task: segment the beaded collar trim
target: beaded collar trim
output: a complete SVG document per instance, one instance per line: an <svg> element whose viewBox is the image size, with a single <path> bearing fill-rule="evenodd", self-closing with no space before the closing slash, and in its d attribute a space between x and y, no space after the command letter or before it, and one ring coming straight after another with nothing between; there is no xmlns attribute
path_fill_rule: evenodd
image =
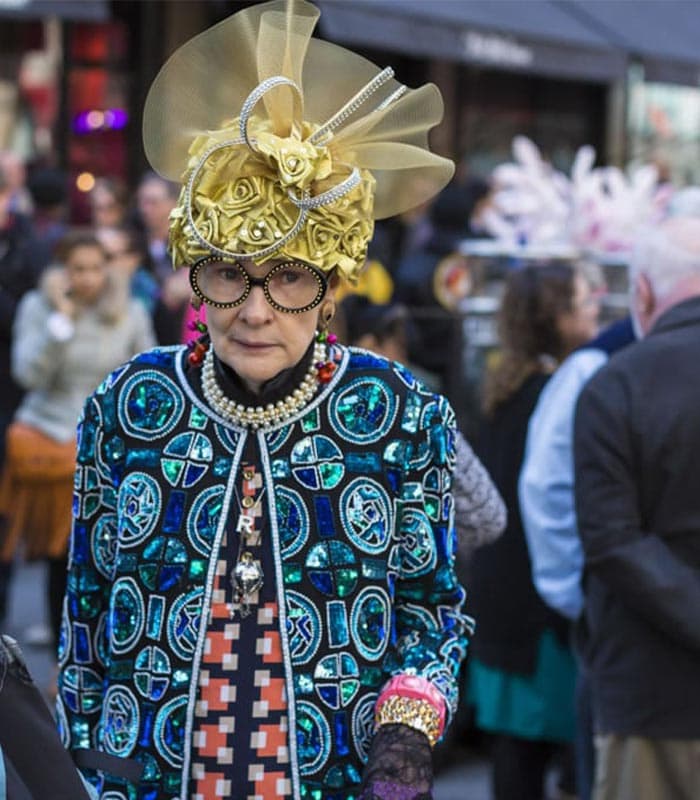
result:
<svg viewBox="0 0 700 800"><path fill-rule="evenodd" d="M275 403L271 403L265 406L249 407L236 403L225 395L215 378L213 350L210 348L205 356L201 373L203 394L208 404L218 415L240 427L249 427L255 430L271 428L295 415L309 402L316 392L319 384L325 382L323 370L327 368L328 352L325 342L317 342L314 347L314 354L306 374L299 386L286 398Z"/></svg>

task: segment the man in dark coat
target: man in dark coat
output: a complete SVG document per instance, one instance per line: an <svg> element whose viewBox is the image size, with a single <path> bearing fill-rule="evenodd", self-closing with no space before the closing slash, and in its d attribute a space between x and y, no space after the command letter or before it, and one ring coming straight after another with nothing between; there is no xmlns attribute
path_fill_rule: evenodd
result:
<svg viewBox="0 0 700 800"><path fill-rule="evenodd" d="M633 298L632 312L643 339L616 355L594 376L580 395L575 426L576 503L579 529L585 552L585 613L590 635L586 653L592 684L598 765L594 800L696 800L700 789L700 218L680 217L667 220L643 236L632 263Z"/></svg>

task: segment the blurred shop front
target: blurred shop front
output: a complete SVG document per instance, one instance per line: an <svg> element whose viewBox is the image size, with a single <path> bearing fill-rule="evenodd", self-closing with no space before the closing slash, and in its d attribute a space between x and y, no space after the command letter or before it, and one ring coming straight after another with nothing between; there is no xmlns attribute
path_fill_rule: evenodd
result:
<svg viewBox="0 0 700 800"><path fill-rule="evenodd" d="M523 132L538 142L556 164L565 163L580 145L591 142L604 155L609 86L624 73L624 56L609 44L544 0L490 2L486 0L414 2L407 0L320 0L322 15L318 33L325 38L351 45L381 64L394 65L398 79L411 85L433 79L442 89L446 103L446 120L435 132L434 147L459 160L466 154L474 170L484 173L506 157L513 135ZM115 175L133 183L146 166L140 143L140 112L149 84L166 57L186 39L249 3L230 0L184 1L142 0L0 0L2 57L0 61L0 147L12 147L30 160L53 161L68 168L75 183L81 175L83 188L95 175Z"/></svg>
<svg viewBox="0 0 700 800"><path fill-rule="evenodd" d="M592 143L601 162L621 164L655 157L668 163L672 178L700 180L700 66L698 2L655 0L634 4L621 0L591 3L587 0L430 0L316 0L323 13L317 35L352 47L382 65L392 64L399 80L413 86L430 79L439 85L445 98L445 119L432 135L434 149L456 159L473 172L484 175L510 156L510 143L517 133L531 138L556 168L567 169L577 148ZM74 186L88 187L95 176L117 176L132 186L146 167L140 139L140 116L148 86L165 59L180 43L255 0L0 0L0 148L12 148L30 161L48 162L68 168ZM74 203L78 218L83 212L83 193L76 189Z"/></svg>
<svg viewBox="0 0 700 800"><path fill-rule="evenodd" d="M626 55L596 32L562 10L560 4L541 0L502 0L496 3L485 0L467 2L400 0L322 0L321 32L330 39L371 49L383 62L394 64L397 53L423 67L420 79L434 80L443 92L447 116L433 140L437 149L467 164L475 173L487 175L493 166L509 158L511 141L518 133L532 138L558 168L568 167L579 146L591 143L602 156L606 157L611 88L625 78Z"/></svg>
<svg viewBox="0 0 700 800"><path fill-rule="evenodd" d="M125 0L0 0L0 149L12 149L28 163L63 167L69 175L71 190L71 220L83 223L88 217L87 194L97 177L112 177L132 186L146 167L141 144L141 110L149 84L167 55L179 44L228 13L227 4Z"/></svg>
<svg viewBox="0 0 700 800"><path fill-rule="evenodd" d="M110 20L109 4L103 0L0 0L0 148L12 150L29 163L68 167L79 219L82 196L76 185L81 174L122 174L128 157L128 145L124 134L128 118L126 83L122 74L126 58L127 36L123 26Z"/></svg>

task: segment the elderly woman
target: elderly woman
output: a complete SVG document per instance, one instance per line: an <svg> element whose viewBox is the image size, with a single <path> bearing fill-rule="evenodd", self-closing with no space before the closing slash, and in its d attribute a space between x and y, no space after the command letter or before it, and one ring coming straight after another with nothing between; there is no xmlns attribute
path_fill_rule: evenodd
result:
<svg viewBox="0 0 700 800"><path fill-rule="evenodd" d="M113 373L86 403L79 436L77 491L62 642L59 712L64 739L103 800L194 798L427 798L431 790L431 751L457 701L456 678L471 623L460 611L464 594L455 577L451 476L454 459L454 415L445 399L427 390L405 369L371 353L340 347L325 330L334 313L334 288L342 277L354 279L363 263L375 217L399 212L445 184L453 165L427 151L427 130L440 119L442 103L434 86L410 91L368 62L338 47L310 38L318 13L309 3L272 3L247 8L181 47L157 77L146 104L144 134L150 162L166 178L180 177L184 188L172 217L170 244L175 266L188 267L195 305L206 304L208 329L193 346L150 351Z"/></svg>

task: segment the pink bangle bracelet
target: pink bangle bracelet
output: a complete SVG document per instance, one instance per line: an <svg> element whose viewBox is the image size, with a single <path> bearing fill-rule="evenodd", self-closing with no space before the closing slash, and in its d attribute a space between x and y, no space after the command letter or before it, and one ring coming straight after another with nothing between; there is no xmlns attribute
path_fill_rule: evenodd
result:
<svg viewBox="0 0 700 800"><path fill-rule="evenodd" d="M408 674L399 674L389 680L381 692L374 708L379 709L384 702L390 697L398 695L402 697L425 701L433 708L438 716L439 722L440 736L444 728L446 713L446 704L443 696L435 686L427 679L420 676Z"/></svg>

